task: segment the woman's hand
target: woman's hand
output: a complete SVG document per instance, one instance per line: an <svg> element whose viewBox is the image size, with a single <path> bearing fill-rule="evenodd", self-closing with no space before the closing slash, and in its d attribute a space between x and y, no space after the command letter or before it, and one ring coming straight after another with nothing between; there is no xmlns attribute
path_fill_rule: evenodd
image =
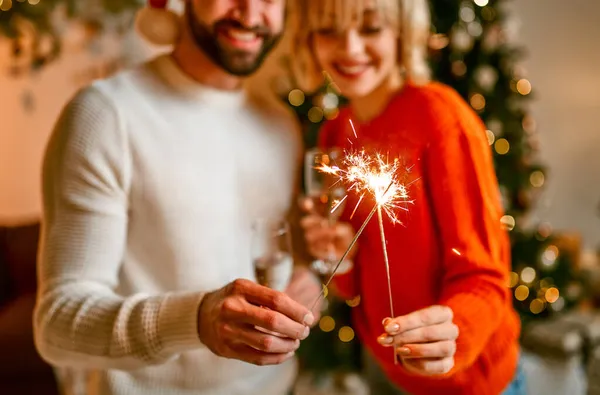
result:
<svg viewBox="0 0 600 395"><path fill-rule="evenodd" d="M301 219L301 225L304 231L304 235L308 251L314 258L326 261L338 261L347 249L351 242L355 234L351 225L342 222L330 223L327 219L315 214L310 214ZM353 251L345 258L350 260L355 252L353 247Z"/></svg>
<svg viewBox="0 0 600 395"><path fill-rule="evenodd" d="M453 322L453 312L449 307L436 305L406 315L393 318L386 318L383 323L385 331L378 339L379 343L387 347L394 347L396 353L400 358L405 368L412 373L429 376L447 374L454 366L454 355L456 351L456 340L459 334L458 328Z"/></svg>

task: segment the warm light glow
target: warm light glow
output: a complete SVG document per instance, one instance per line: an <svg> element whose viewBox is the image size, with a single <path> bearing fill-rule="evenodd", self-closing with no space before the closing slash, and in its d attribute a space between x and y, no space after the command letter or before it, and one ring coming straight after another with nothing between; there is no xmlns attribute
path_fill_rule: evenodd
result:
<svg viewBox="0 0 600 395"><path fill-rule="evenodd" d="M530 311L534 314L538 314L542 312L545 308L545 303L542 299L536 298L531 302L530 307Z"/></svg>
<svg viewBox="0 0 600 395"><path fill-rule="evenodd" d="M327 297L328 295L328 287L325 285L323 285L323 289L322 292L324 297Z"/></svg>
<svg viewBox="0 0 600 395"><path fill-rule="evenodd" d="M512 288L513 288L518 284L519 280L519 275L515 272L511 272L509 276L509 287Z"/></svg>
<svg viewBox="0 0 600 395"><path fill-rule="evenodd" d="M531 83L526 79L520 79L517 83L516 88L518 92L522 95L527 95L532 92L530 91L532 90Z"/></svg>
<svg viewBox="0 0 600 395"><path fill-rule="evenodd" d="M516 221L515 221L514 217L513 217L509 215L506 215L502 217L500 221L503 226L505 230L512 231L516 225Z"/></svg>
<svg viewBox="0 0 600 395"><path fill-rule="evenodd" d="M330 332L334 330L335 328L335 321L332 317L328 316L324 316L319 320L319 325L320 329L324 332Z"/></svg>
<svg viewBox="0 0 600 395"><path fill-rule="evenodd" d="M338 117L339 113L339 109L337 108L334 108L330 109L325 109L324 111L324 115L327 120L332 120Z"/></svg>
<svg viewBox="0 0 600 395"><path fill-rule="evenodd" d="M535 171L530 174L530 182L533 187L539 188L543 186L545 181L545 177L543 172L538 170Z"/></svg>
<svg viewBox="0 0 600 395"><path fill-rule="evenodd" d="M347 190L356 192L361 198L354 209L354 213L365 195L372 196L377 204L384 210L393 223L400 223L395 213L395 209L409 210L399 203L410 203L406 186L398 181L398 174L400 170L399 160L388 161L383 155L378 154L371 156L362 151L356 153L346 152L341 164L342 168L336 163L329 164L323 163L317 168L322 172L339 177L340 181L347 185ZM334 207L332 212L338 208Z"/></svg>
<svg viewBox="0 0 600 395"><path fill-rule="evenodd" d="M498 154L503 155L507 154L509 152L510 148L510 144L507 139L501 138L496 141L495 145L495 149Z"/></svg>
<svg viewBox="0 0 600 395"><path fill-rule="evenodd" d="M0 10L3 11L7 11L11 9L12 5L12 0L5 0L1 2L0 3Z"/></svg>
<svg viewBox="0 0 600 395"><path fill-rule="evenodd" d="M486 104L486 101L483 95L476 93L471 96L470 101L471 106L476 110L479 111L484 109Z"/></svg>
<svg viewBox="0 0 600 395"><path fill-rule="evenodd" d="M490 130L488 130L490 129L486 130L486 136L488 140L489 145L491 146L494 142L495 141L495 137L494 133Z"/></svg>
<svg viewBox="0 0 600 395"><path fill-rule="evenodd" d="M346 301L346 304L351 307L356 307L360 304L361 298L360 296L357 296L354 298Z"/></svg>
<svg viewBox="0 0 600 395"><path fill-rule="evenodd" d="M545 294L545 299L550 303L554 303L559 299L560 293L559 295L559 290L556 288L552 287L547 290Z"/></svg>
<svg viewBox="0 0 600 395"><path fill-rule="evenodd" d="M295 90L290 91L288 95L288 99L290 103L294 106L299 106L303 104L305 100L305 97L304 92L298 89L293 89Z"/></svg>
<svg viewBox="0 0 600 395"><path fill-rule="evenodd" d="M452 249L452 250L454 254L459 255L457 256L461 256L461 254L459 250L455 248Z"/></svg>
<svg viewBox="0 0 600 395"><path fill-rule="evenodd" d="M474 0L474 3L479 6L482 7L486 6L488 4L489 0Z"/></svg>
<svg viewBox="0 0 600 395"><path fill-rule="evenodd" d="M322 121L324 114L323 110L319 107L312 107L308 112L308 117L310 121L314 123L318 123Z"/></svg>
<svg viewBox="0 0 600 395"><path fill-rule="evenodd" d="M39 3L41 1L39 0L28 0L28 3L32 5L35 5Z"/></svg>
<svg viewBox="0 0 600 395"><path fill-rule="evenodd" d="M515 290L515 298L520 301L522 301L526 300L529 295L529 289L528 287L524 285L519 285Z"/></svg>
<svg viewBox="0 0 600 395"><path fill-rule="evenodd" d="M354 332L352 328L347 326L345 326L339 329L338 335L339 339L343 342L349 342L353 340L355 335L354 336Z"/></svg>
<svg viewBox="0 0 600 395"><path fill-rule="evenodd" d="M536 276L536 270L530 267L527 267L522 270L521 275L521 280L525 283L531 283L535 280Z"/></svg>

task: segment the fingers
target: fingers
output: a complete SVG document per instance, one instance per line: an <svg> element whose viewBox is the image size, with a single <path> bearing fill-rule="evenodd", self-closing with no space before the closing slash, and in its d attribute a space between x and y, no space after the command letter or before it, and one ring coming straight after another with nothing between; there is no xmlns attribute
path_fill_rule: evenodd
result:
<svg viewBox="0 0 600 395"><path fill-rule="evenodd" d="M449 307L443 306L433 306L402 316L387 320L385 323L385 329L388 334L395 335L421 327L430 326L450 321L452 321L453 313Z"/></svg>
<svg viewBox="0 0 600 395"><path fill-rule="evenodd" d="M226 356L232 357L252 364L262 366L280 364L294 356L294 352L274 354L261 351L240 343L240 344L231 345L230 350L232 351L231 356L227 355Z"/></svg>
<svg viewBox="0 0 600 395"><path fill-rule="evenodd" d="M454 366L454 360L451 356L447 358L421 359L408 359L402 358L403 364L406 369L413 372L423 375L439 375L448 373Z"/></svg>
<svg viewBox="0 0 600 395"><path fill-rule="evenodd" d="M395 336L390 336L389 334L385 334L379 337L378 340L383 346L403 345L421 343L428 343L449 340L456 340L459 334L458 326L450 322L447 323L423 327L418 328L403 332Z"/></svg>
<svg viewBox="0 0 600 395"><path fill-rule="evenodd" d="M397 348L395 353L405 359L428 358L444 358L453 357L456 352L456 341L447 340L433 343L423 344L408 344Z"/></svg>
<svg viewBox="0 0 600 395"><path fill-rule="evenodd" d="M254 327L249 325L243 326L231 326L227 328L230 338L234 338L238 341L247 345L257 350L274 354L285 354L296 351L300 344L299 340L281 337L258 330Z"/></svg>

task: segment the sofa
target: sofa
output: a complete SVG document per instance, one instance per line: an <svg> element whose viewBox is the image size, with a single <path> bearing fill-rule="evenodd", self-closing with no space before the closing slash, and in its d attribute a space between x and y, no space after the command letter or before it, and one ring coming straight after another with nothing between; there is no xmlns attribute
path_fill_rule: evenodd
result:
<svg viewBox="0 0 600 395"><path fill-rule="evenodd" d="M34 346L32 322L32 316L35 303L37 283L36 278L36 260L40 226L37 222L20 226L0 226L0 351L0 395L58 395L57 383L52 368L41 359Z"/></svg>

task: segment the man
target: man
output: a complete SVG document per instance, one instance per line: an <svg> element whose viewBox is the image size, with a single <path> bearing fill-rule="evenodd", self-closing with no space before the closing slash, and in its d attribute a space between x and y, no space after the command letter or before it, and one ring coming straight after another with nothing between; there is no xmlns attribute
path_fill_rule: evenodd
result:
<svg viewBox="0 0 600 395"><path fill-rule="evenodd" d="M87 371L85 394L111 394L282 395L288 392L296 375L293 354L316 320L307 307L321 289L306 271L298 273L284 293L257 285L250 257L250 224L257 219L284 217L291 204L300 146L295 128L279 111L255 107L242 90L244 78L253 73L276 43L284 27L284 0L186 0L184 18L150 13L162 19L140 23L148 31L176 38L173 52L84 89L68 104L57 124L46 153L43 172L44 224L39 267L40 289L35 315L36 344L41 355L55 366ZM153 1L152 6L165 7L164 3Z"/></svg>

